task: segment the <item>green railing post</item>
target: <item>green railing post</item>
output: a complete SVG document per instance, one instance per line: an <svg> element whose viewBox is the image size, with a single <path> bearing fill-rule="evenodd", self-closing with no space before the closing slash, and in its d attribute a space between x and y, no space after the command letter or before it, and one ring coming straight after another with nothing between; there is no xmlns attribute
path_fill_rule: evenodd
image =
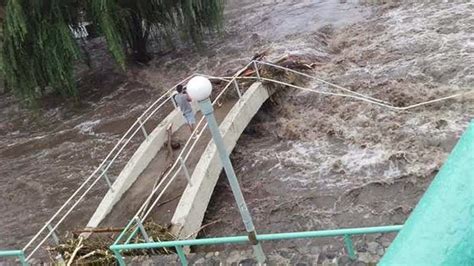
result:
<svg viewBox="0 0 474 266"><path fill-rule="evenodd" d="M253 65L255 70L255 72L257 76L257 80L260 81L261 81L261 79L257 63L256 61L253 61Z"/></svg>
<svg viewBox="0 0 474 266"><path fill-rule="evenodd" d="M117 261L120 266L126 266L126 264L119 250L112 249L113 252Z"/></svg>
<svg viewBox="0 0 474 266"><path fill-rule="evenodd" d="M183 266L188 266L188 263L182 246L175 246L175 248L177 252L179 258L182 265Z"/></svg>
<svg viewBox="0 0 474 266"><path fill-rule="evenodd" d="M356 259L356 255L355 254L352 240L350 235L346 234L345 234L343 238L344 238L344 242L345 244L346 250L350 258L350 259L354 260Z"/></svg>
<svg viewBox="0 0 474 266"><path fill-rule="evenodd" d="M391 226L368 227L360 228L350 228L336 229L317 231L292 232L286 233L276 233L256 235L258 241L267 241L316 238L329 237L343 237L345 246L348 254L351 259L356 259L356 255L351 237L355 235L359 235L381 233L389 233L401 231L403 225L393 225ZM119 244L113 245L109 248L114 251L117 260L121 266L125 265L121 256L120 257L120 252L126 250L138 250L164 248L175 248L178 256L181 261L182 265L189 265L182 247L208 245L231 244L240 244L249 243L248 235L242 236L233 236L213 238L192 239L167 241L161 242L138 243L130 244Z"/></svg>
<svg viewBox="0 0 474 266"><path fill-rule="evenodd" d="M143 237L146 242L150 242L149 237L140 219L137 216L136 221L137 225L139 229L142 234Z"/></svg>
<svg viewBox="0 0 474 266"><path fill-rule="evenodd" d="M133 238L134 237L135 237L139 230L138 224L130 235L125 242L125 244L128 244Z"/></svg>
<svg viewBox="0 0 474 266"><path fill-rule="evenodd" d="M22 252L23 253L19 255L19 259L22 266L28 266L28 264L25 257L24 253Z"/></svg>

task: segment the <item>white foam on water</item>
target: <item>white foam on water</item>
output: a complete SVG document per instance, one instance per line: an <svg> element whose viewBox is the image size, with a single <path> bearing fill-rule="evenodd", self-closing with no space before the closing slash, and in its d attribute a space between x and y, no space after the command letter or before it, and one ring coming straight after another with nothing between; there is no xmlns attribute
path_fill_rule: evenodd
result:
<svg viewBox="0 0 474 266"><path fill-rule="evenodd" d="M101 121L101 119L93 121L87 121L80 124L74 127L75 129L79 129L80 133L90 135L95 135L94 131L93 133L93 128L98 125Z"/></svg>
<svg viewBox="0 0 474 266"><path fill-rule="evenodd" d="M394 178L398 177L402 175L402 172L399 167L398 167L391 161L389 161L389 164L388 169L385 170L383 174L383 177L388 179L393 178Z"/></svg>
<svg viewBox="0 0 474 266"><path fill-rule="evenodd" d="M354 147L349 147L349 151L344 155L340 159L345 169L350 173L357 173L362 171L366 171L375 168L386 160L387 151L380 149L362 149Z"/></svg>

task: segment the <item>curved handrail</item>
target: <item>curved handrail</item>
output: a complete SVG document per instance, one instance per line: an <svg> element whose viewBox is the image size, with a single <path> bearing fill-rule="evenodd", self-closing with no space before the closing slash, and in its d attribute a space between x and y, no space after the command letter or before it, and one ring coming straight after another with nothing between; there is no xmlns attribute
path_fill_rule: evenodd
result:
<svg viewBox="0 0 474 266"><path fill-rule="evenodd" d="M90 175L71 195L52 216L45 224L22 249L24 253L39 237L43 233L51 226L52 226L50 230L28 256L27 259L30 259L31 257L38 249L53 233L64 220L74 209L87 194L105 174L107 170L111 167L117 158L141 128L140 122L144 124L159 110L170 100L170 92L174 90L176 86L188 80L194 76L194 74L184 79L165 92L146 109L137 119L123 135L117 143L102 161L99 165ZM59 220L54 226L52 225L54 220L59 217L61 213L85 187L85 191L81 195ZM96 176L96 178L86 189L86 185ZM96 175L100 170L101 172L97 177Z"/></svg>

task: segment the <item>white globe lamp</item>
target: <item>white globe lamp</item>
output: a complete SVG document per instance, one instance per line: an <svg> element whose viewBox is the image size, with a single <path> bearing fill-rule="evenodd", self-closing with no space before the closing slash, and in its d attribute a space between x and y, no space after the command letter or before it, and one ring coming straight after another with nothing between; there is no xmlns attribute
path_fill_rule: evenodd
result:
<svg viewBox="0 0 474 266"><path fill-rule="evenodd" d="M202 101L206 99L211 95L212 89L212 85L210 81L206 77L200 76L196 76L189 80L186 87L186 90L191 99L197 101Z"/></svg>

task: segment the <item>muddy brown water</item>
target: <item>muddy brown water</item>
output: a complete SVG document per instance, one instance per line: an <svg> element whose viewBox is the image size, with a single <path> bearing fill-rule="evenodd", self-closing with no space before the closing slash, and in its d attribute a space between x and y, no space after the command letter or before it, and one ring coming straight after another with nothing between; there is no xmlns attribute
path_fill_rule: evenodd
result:
<svg viewBox="0 0 474 266"><path fill-rule="evenodd" d="M183 45L173 52L162 53L146 67L132 67L125 73L117 69L99 39L88 44L95 49L93 70L85 70L80 81L84 101L76 105L68 104L56 97L45 97L39 114L21 107L10 95L0 95L0 249L21 248L101 161L139 114L168 87L195 71L220 75L232 73L248 61L254 53L268 50L270 60L288 53L317 64L314 74L350 88L400 105L418 102L464 89L473 83L472 63L473 5L469 3L457 4L441 3L376 6L363 5L350 1L245 1L228 1L225 13L227 23L221 36L208 36L204 50L198 51L190 45ZM289 231L401 223L410 212L473 115L472 102L468 99L450 101L399 114L347 99L330 98L288 90L276 96L274 104L267 104L254 120L237 145L232 157L259 231ZM221 177L204 222L222 219L221 223L206 229L202 234L206 236L242 233L242 227L226 182ZM106 183L99 183L59 229L62 236L66 230L83 227L105 193ZM143 139L137 138L124 153L129 157ZM112 171L116 175L128 159L125 155ZM162 112L148 126L151 130L167 112ZM307 83L314 88L329 89L321 84Z"/></svg>
<svg viewBox="0 0 474 266"><path fill-rule="evenodd" d="M324 96L310 92L287 89L274 96L256 116L240 139L232 155L233 162L258 232L267 233L403 224L428 186L459 137L474 116L473 96L399 112L347 98ZM319 48L327 61L311 73L357 91L389 102L396 106L406 106L472 89L474 55L468 40L473 37L473 4L449 5L418 4L387 7L365 21L326 33ZM204 224L220 221L201 232L201 236L243 235L245 231L225 176L221 175L205 217ZM296 251L317 244L330 244L340 248L342 240L323 239L311 241L266 242L263 247L270 249L293 247ZM340 92L313 80L305 86L323 91ZM377 236L377 241L382 242L382 238L391 236Z"/></svg>

